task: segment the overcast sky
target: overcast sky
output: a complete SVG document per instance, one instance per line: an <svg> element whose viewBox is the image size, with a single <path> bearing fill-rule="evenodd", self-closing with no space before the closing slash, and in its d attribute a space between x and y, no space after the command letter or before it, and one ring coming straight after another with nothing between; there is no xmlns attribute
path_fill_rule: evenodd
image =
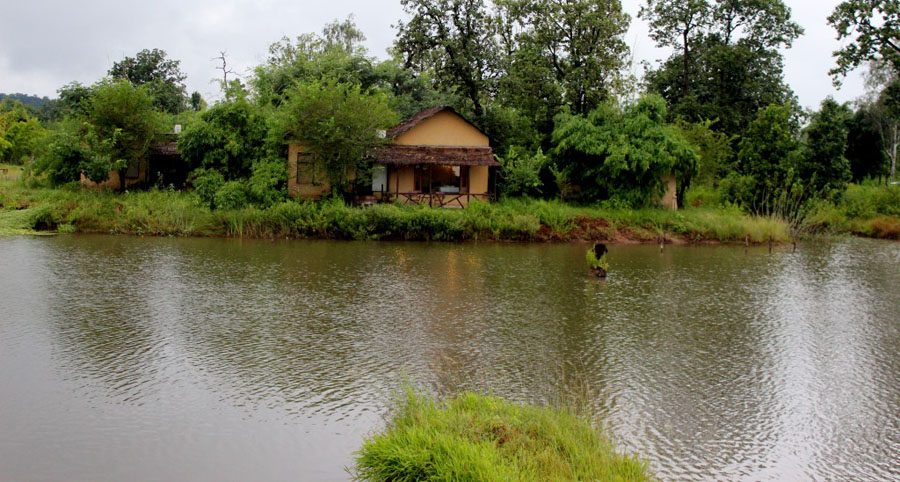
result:
<svg viewBox="0 0 900 482"><path fill-rule="evenodd" d="M218 87L210 81L220 76L213 58L223 49L238 73L245 72L265 59L268 45L285 35L292 37L305 32L319 31L325 23L354 14L358 25L368 37L366 44L372 55L384 58L394 38L393 25L404 16L398 0L336 0L324 1L268 0L237 1L219 0L164 0L134 2L126 0L0 0L0 92L16 92L53 97L60 86L72 81L90 84L102 77L114 62L145 48L162 48L173 58L181 61L181 68L188 75L187 84L189 91L199 90L207 99L218 97ZM827 73L833 64L831 53L839 46L833 30L826 24L826 17L841 0L785 0L793 11L793 17L807 32L785 54L785 77L805 107L815 107L829 94L842 102L852 100L863 94L863 85L859 71L847 78L841 91L834 88ZM654 62L667 56L669 52L656 49L637 13L644 0L623 0L624 7L632 17L632 24L626 38L634 53L636 74L642 72L639 63L644 60Z"/></svg>

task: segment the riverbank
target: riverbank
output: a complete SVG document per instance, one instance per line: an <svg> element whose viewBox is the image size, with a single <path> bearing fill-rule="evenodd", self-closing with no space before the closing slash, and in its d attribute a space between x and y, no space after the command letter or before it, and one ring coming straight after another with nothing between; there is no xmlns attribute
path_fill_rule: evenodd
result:
<svg viewBox="0 0 900 482"><path fill-rule="evenodd" d="M577 207L557 201L515 199L492 203L474 203L467 209L456 210L386 204L365 208L349 206L339 201L313 202L288 201L264 209L210 210L192 193L164 190L118 193L89 190L76 187L57 189L27 187L20 182L1 182L0 187L0 235L39 232L127 234L132 235L265 238L310 238L364 240L427 240L450 241L483 240L539 242L598 241L616 243L659 242L660 238L670 243L742 243L789 242L795 234L787 223L777 218L750 216L735 208L717 208L693 207L677 211L657 209L608 209L597 207ZM821 209L810 217L809 232L850 233L873 237L900 238L900 219L888 216L877 216L871 219L849 219L837 212Z"/></svg>
<svg viewBox="0 0 900 482"><path fill-rule="evenodd" d="M674 212L658 209L629 210L576 207L554 201L508 200L497 203L475 203L465 210L433 209L423 206L378 205L368 208L351 207L337 201L319 202L285 202L265 209L209 210L191 193L157 190L142 192L115 193L78 189L27 188L17 183L4 183L0 188L0 231L10 234L26 231L47 231L168 236L199 236L265 238L310 238L371 240L386 239L460 241L467 240L657 242L660 238L679 243L728 242L764 243L771 237L782 242L790 240L789 226L779 220L747 216L736 210L697 208Z"/></svg>
<svg viewBox="0 0 900 482"><path fill-rule="evenodd" d="M386 431L367 440L358 454L355 472L356 479L365 481L408 480L550 481L554 480L637 481L652 480L646 465L635 457L617 453L615 447L585 420L566 409L517 405L501 399L466 392L441 402L408 389Z"/></svg>

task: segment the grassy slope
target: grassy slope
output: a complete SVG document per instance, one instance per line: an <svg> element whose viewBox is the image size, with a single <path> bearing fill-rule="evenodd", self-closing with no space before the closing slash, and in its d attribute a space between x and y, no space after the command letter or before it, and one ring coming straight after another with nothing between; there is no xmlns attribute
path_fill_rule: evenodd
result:
<svg viewBox="0 0 900 482"><path fill-rule="evenodd" d="M660 236L679 242L742 242L746 238L755 243L765 242L771 234L778 242L790 240L789 226L777 220L747 216L736 210L695 208L674 212L657 209L617 210L573 206L553 201L512 200L491 204L477 203L464 210L445 210L416 206L379 205L368 209L349 207L337 202L309 203L287 202L265 209L250 208L232 211L210 211L191 193L160 191L135 192L122 194L76 189L27 188L17 182L0 182L0 225L13 224L10 217L16 217L18 229L27 228L15 212L40 208L44 227L60 226L65 231L144 235L269 237L310 237L338 239L468 240L473 239L543 241L594 240L626 242L656 241Z"/></svg>
<svg viewBox="0 0 900 482"><path fill-rule="evenodd" d="M381 481L457 480L462 481L559 481L581 480L602 481L634 481L651 480L646 465L636 458L617 453L614 446L585 420L564 409L519 406L497 398L468 393L463 393L443 402L437 402L429 397L407 391L398 411L385 432L366 440L357 457L355 475L358 480Z"/></svg>

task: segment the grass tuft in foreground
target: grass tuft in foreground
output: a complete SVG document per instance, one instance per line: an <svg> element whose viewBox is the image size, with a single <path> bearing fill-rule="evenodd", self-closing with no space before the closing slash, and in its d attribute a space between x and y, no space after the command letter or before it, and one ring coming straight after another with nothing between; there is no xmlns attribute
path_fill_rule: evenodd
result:
<svg viewBox="0 0 900 482"><path fill-rule="evenodd" d="M408 389L386 431L367 440L358 454L354 478L365 481L411 481L434 480L477 481L551 481L574 480L607 481L634 481L651 480L647 466L635 457L617 453L614 446L587 421L569 410L564 409L517 405L498 398L465 392L442 402Z"/></svg>

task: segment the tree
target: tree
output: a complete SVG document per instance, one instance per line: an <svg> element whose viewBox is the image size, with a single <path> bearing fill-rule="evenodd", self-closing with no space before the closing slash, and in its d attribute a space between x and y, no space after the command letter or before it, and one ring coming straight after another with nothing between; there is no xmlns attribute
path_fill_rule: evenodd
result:
<svg viewBox="0 0 900 482"><path fill-rule="evenodd" d="M349 185L351 173L362 179L366 166L364 159L372 149L387 142L378 132L396 124L396 115L389 109L386 95L379 92L363 91L360 86L324 79L295 85L287 91L285 100L276 113L271 134L273 142L295 141L303 144L326 174L333 189L341 189Z"/></svg>
<svg viewBox="0 0 900 482"><path fill-rule="evenodd" d="M562 113L557 119L557 126L553 133L553 141L556 145L553 152L566 177L581 188L584 199L593 201L613 199L635 206L646 206L659 199L664 192L663 176L673 174L681 178L696 171L697 155L690 144L675 127L665 123L666 111L665 101L659 95L648 95L640 98L637 102L622 109L609 103L603 104L585 117Z"/></svg>
<svg viewBox="0 0 900 482"><path fill-rule="evenodd" d="M869 63L869 71L866 77L866 84L868 91L864 103L867 107L873 123L880 137L885 158L889 161L889 179L895 179L897 162L900 155L900 74L894 69L893 65L884 61L874 61Z"/></svg>
<svg viewBox="0 0 900 482"><path fill-rule="evenodd" d="M91 95L87 103L82 134L93 164L87 174L92 181L101 182L106 180L110 171L118 171L120 191L125 189L126 170L131 166L135 166L144 160L159 125L159 120L153 110L153 100L147 87L136 87L128 80L104 80L93 86Z"/></svg>
<svg viewBox="0 0 900 482"><path fill-rule="evenodd" d="M830 97L822 102L821 109L812 116L810 124L805 130L806 138L806 152L798 170L800 178L811 185L818 191L824 194L838 194L844 191L852 176L849 162L845 155L849 130L849 123L854 113L846 104L840 104Z"/></svg>
<svg viewBox="0 0 900 482"><path fill-rule="evenodd" d="M264 64L256 68L251 82L260 104L278 106L283 101L284 93L295 83L316 80L326 76L342 82L355 83L361 85L363 89L370 89L382 81L381 75L387 71L376 71L374 59L370 58L362 44L365 39L364 35L356 26L352 15L343 21L335 21L326 25L320 34L314 33L307 33L297 36L295 40L285 37L270 45L268 59Z"/></svg>
<svg viewBox="0 0 900 482"><path fill-rule="evenodd" d="M147 85L153 99L153 105L161 111L176 114L186 109L187 103L186 89L184 83L186 76L180 69L180 61L166 58L166 52L158 49L145 49L137 53L135 57L125 57L121 62L115 62L108 73L112 78L125 79L137 86Z"/></svg>
<svg viewBox="0 0 900 482"><path fill-rule="evenodd" d="M89 94L79 99L72 111L50 135L46 150L35 162L35 175L46 174L55 185L78 180L82 173L89 179L97 183L107 181L110 171L117 171L120 181L119 188L124 190L126 173L129 166L137 166L144 160L150 145L160 125L157 114L152 107L152 99L146 87L135 87L130 81L106 79L89 88ZM79 86L69 91L81 91L86 88Z"/></svg>
<svg viewBox="0 0 900 482"><path fill-rule="evenodd" d="M408 22L398 22L398 34L394 48L406 67L416 72L434 72L439 86L458 93L469 102L472 111L477 119L484 114L487 101L496 92L496 82L500 72L499 48L492 17L483 0L400 0L405 12L411 16Z"/></svg>
<svg viewBox="0 0 900 482"><path fill-rule="evenodd" d="M506 11L515 17L506 22L515 22L522 31L515 38L516 45L513 49L512 66L525 81L531 77L528 72L533 69L546 69L548 73L535 72L539 77L553 79L557 85L565 103L576 114L583 115L596 107L618 89L621 79L621 72L626 64L628 48L623 39L631 18L623 12L620 0L506 0Z"/></svg>
<svg viewBox="0 0 900 482"><path fill-rule="evenodd" d="M877 118L878 114L871 105L864 103L858 107L853 117L848 124L848 142L846 156L849 160L853 181L858 182L868 178L873 178L887 174L887 160Z"/></svg>
<svg viewBox="0 0 900 482"><path fill-rule="evenodd" d="M792 94L783 81L783 59L778 49L787 48L804 30L791 20L790 9L780 0L691 0L686 2L667 0L649 0L640 13L651 23L651 37L662 47L672 47L677 50L661 66L646 75L648 88L663 95L669 104L671 117L683 117L690 122L700 122L706 119L720 119L716 128L734 136L744 129L760 108L773 103L781 104L791 100Z"/></svg>
<svg viewBox="0 0 900 482"><path fill-rule="evenodd" d="M246 177L250 175L254 163L268 156L267 131L266 119L260 106L248 100L246 91L238 84L232 84L226 100L218 103L201 113L198 120L188 125L178 139L178 151L193 170L199 168L215 170L221 173L227 181Z"/></svg>
<svg viewBox="0 0 900 482"><path fill-rule="evenodd" d="M773 104L760 110L756 117L749 125L738 146L737 158L739 171L751 179L752 183L749 202L753 204L752 208L758 211L765 211L768 203L775 193L791 186L795 180L795 169L800 155L799 124L799 116L795 107L790 104L777 105Z"/></svg>
<svg viewBox="0 0 900 482"><path fill-rule="evenodd" d="M0 162L15 164L22 164L25 158L32 156L36 153L45 134L45 130L40 124L36 118L32 116L25 105L11 97L7 97L0 101Z"/></svg>
<svg viewBox="0 0 900 482"><path fill-rule="evenodd" d="M836 59L836 65L831 71L835 84L839 84L842 77L862 64L871 61L880 61L890 63L895 71L900 71L900 2L893 0L874 1L870 0L846 0L839 4L828 18L828 23L837 31L838 40L851 39L853 40L832 54Z"/></svg>
<svg viewBox="0 0 900 482"><path fill-rule="evenodd" d="M682 98L688 96L691 89L690 73L691 61L691 45L701 37L705 28L709 23L710 6L708 0L647 0L647 5L641 8L639 16L647 21L650 26L650 37L661 47L670 47L679 51L681 56L681 80L680 89Z"/></svg>

